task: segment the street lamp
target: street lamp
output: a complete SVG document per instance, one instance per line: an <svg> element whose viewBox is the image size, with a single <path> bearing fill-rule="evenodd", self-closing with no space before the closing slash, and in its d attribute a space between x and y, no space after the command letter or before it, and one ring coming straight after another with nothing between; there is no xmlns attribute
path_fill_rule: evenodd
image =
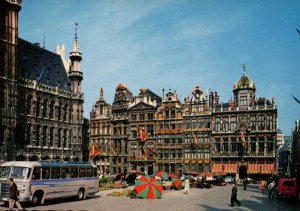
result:
<svg viewBox="0 0 300 211"><path fill-rule="evenodd" d="M261 177L262 167L260 164L260 180L261 182Z"/></svg>

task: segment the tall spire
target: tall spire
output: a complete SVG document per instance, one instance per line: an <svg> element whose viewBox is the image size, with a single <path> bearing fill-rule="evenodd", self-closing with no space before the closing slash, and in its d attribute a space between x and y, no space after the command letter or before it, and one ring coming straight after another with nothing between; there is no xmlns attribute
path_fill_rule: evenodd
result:
<svg viewBox="0 0 300 211"><path fill-rule="evenodd" d="M77 31L78 23L75 23L75 36L74 45L73 52L79 52L78 43L77 35Z"/></svg>

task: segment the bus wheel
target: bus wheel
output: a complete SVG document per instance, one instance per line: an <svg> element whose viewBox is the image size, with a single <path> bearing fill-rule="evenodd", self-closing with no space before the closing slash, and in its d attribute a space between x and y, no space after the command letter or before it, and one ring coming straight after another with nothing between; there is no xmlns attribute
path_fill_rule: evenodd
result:
<svg viewBox="0 0 300 211"><path fill-rule="evenodd" d="M81 200L85 199L85 194L83 189L79 189L77 196L78 200Z"/></svg>
<svg viewBox="0 0 300 211"><path fill-rule="evenodd" d="M41 195L39 193L35 193L32 199L32 204L35 206L40 204L41 200Z"/></svg>

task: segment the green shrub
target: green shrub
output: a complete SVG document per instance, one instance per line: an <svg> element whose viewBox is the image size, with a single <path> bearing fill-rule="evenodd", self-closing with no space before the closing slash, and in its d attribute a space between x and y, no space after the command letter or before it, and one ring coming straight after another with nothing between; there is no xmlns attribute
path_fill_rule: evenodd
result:
<svg viewBox="0 0 300 211"><path fill-rule="evenodd" d="M100 181L98 182L103 183L107 183L108 182L108 178L104 176L100 179Z"/></svg>

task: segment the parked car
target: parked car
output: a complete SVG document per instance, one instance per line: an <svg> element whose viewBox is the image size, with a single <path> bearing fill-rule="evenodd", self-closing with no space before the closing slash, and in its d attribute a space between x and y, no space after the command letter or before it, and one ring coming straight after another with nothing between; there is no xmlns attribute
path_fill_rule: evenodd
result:
<svg viewBox="0 0 300 211"><path fill-rule="evenodd" d="M257 184L257 181L253 179L248 177L247 179L247 183L249 184L253 183L251 184Z"/></svg>
<svg viewBox="0 0 300 211"><path fill-rule="evenodd" d="M225 182L229 183L233 183L234 181L234 177L232 176L226 176L224 180Z"/></svg>
<svg viewBox="0 0 300 211"><path fill-rule="evenodd" d="M296 179L292 178L280 178L278 182L277 197L284 196L298 197L297 196L297 183Z"/></svg>

